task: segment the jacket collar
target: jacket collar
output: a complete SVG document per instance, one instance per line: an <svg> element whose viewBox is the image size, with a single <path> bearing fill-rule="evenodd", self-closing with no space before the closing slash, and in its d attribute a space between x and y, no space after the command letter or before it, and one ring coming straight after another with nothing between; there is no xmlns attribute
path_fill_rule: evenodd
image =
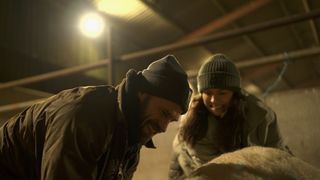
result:
<svg viewBox="0 0 320 180"><path fill-rule="evenodd" d="M246 121L249 131L255 129L259 126L259 124L263 123L270 114L273 114L273 111L261 100L260 99L244 90L242 90L241 93L243 100L242 102L243 110L245 117Z"/></svg>
<svg viewBox="0 0 320 180"><path fill-rule="evenodd" d="M125 97L126 93L125 88L126 83L126 79L127 78L123 79L121 83L116 87L116 91L118 95L117 94L118 98L117 99L119 107L118 116L120 120L120 122L124 123L124 124L127 129L127 137L129 134L129 128L133 128L134 127L130 127L129 123L130 119L128 118L124 118L126 117L124 109ZM144 145L148 148L156 148L154 144L152 139L151 139L145 144Z"/></svg>

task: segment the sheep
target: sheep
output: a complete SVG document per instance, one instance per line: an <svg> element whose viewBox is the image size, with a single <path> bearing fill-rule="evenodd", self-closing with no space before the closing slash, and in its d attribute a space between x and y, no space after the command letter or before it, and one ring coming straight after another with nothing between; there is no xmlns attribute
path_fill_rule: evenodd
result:
<svg viewBox="0 0 320 180"><path fill-rule="evenodd" d="M253 146L232 152L224 154L216 158L196 169L195 169L187 179L190 180L243 180L292 180L320 180L320 170L314 167L300 159L284 151L274 148Z"/></svg>

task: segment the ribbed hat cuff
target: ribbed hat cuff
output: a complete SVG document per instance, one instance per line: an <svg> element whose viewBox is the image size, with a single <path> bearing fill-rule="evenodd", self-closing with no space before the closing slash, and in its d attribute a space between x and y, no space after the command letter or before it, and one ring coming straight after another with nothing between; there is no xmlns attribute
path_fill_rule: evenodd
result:
<svg viewBox="0 0 320 180"><path fill-rule="evenodd" d="M238 91L240 88L240 81L239 77L232 74L219 72L214 72L216 73L211 73L199 75L197 78L198 78L197 83L198 81L198 91L201 92L202 92L207 89L214 88L228 89L234 91Z"/></svg>

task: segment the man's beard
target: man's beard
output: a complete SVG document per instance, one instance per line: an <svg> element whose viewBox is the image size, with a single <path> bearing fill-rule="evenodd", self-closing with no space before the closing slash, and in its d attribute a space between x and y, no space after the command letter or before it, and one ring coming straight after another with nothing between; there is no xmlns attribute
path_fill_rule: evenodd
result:
<svg viewBox="0 0 320 180"><path fill-rule="evenodd" d="M140 136L139 134L140 143L143 144L147 143L153 137L148 136L143 134L143 128L146 126L148 126L150 120L149 119L147 115L146 117L148 107L150 106L150 96L147 96L146 98L141 101L140 102L140 116L139 114L141 124L140 124L139 128Z"/></svg>

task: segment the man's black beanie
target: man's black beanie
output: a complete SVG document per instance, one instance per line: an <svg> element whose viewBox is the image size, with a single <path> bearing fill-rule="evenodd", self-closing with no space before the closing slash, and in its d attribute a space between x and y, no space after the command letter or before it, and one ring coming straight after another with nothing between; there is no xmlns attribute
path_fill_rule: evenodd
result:
<svg viewBox="0 0 320 180"><path fill-rule="evenodd" d="M191 94L192 92L190 88L188 83L188 79L187 75L177 60L174 55L168 55L164 57L151 63L147 68L142 71L142 75L144 78L144 83L141 88L144 91L153 95L164 98L173 102L179 105L183 111L182 114L183 114L187 111Z"/></svg>

